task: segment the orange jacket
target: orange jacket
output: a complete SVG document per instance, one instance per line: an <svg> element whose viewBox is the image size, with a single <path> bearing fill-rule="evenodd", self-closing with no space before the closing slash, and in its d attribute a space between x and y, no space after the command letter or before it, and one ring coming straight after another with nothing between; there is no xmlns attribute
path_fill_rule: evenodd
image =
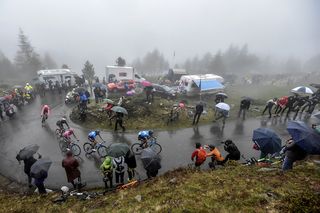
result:
<svg viewBox="0 0 320 213"><path fill-rule="evenodd" d="M224 159L221 154L219 150L216 148L207 153L207 157L212 157L210 156L214 157L217 161L223 161Z"/></svg>

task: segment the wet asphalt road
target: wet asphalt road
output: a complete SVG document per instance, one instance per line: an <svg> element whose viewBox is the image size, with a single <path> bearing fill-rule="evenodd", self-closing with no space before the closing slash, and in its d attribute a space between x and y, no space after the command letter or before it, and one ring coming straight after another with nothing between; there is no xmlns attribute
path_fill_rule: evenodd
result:
<svg viewBox="0 0 320 213"><path fill-rule="evenodd" d="M16 118L0 122L0 173L19 182L27 183L27 178L23 171L23 162L20 166L15 158L20 149L30 144L37 144L40 146L39 153L44 157L49 157L53 162L50 168L48 177L45 183L48 187L55 188L59 188L63 185L68 185L64 169L61 166L61 162L64 156L59 147L59 144L55 136L54 132L56 128L55 124L58 119L67 114L71 109L64 104L64 95L48 95L40 100L39 96L33 103L25 106L22 110L17 112ZM259 157L259 152L252 149L252 143L251 139L253 130L259 127L266 127L274 129L284 140L289 137L286 131L286 121L275 118L270 119L264 118L250 118L244 121L240 120L227 122L223 130L220 122L214 123L208 125L183 129L181 130L155 131L158 141L162 146L163 150L161 153L162 163L162 167L158 174L183 166L186 166L191 163L190 157L196 142L204 144L212 144L217 145L223 156L226 155L220 142L228 138L234 141L242 153L247 157ZM98 155L85 156L83 149L79 159L81 165L80 169L82 173L82 180L86 181L88 186L103 186L102 177L98 169L101 163ZM108 143L115 142L119 142L126 143L130 146L137 141L137 132L125 133L103 132L102 136ZM68 120L80 141L80 148L86 141L87 135L90 130L81 127ZM51 112L46 127L41 128L40 114L41 104L49 104L51 107ZM142 179L146 178L145 172L138 155L137 160L138 166L137 171Z"/></svg>

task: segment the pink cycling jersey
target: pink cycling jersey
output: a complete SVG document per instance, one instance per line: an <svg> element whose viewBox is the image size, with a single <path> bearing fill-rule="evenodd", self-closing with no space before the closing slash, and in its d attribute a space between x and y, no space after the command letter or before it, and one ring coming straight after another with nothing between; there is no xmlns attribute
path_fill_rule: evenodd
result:
<svg viewBox="0 0 320 213"><path fill-rule="evenodd" d="M49 115L50 111L50 107L48 105L44 105L41 110L41 116L43 116L45 114Z"/></svg>
<svg viewBox="0 0 320 213"><path fill-rule="evenodd" d="M73 135L73 131L67 130L63 133L63 136L66 138L70 138L71 135Z"/></svg>

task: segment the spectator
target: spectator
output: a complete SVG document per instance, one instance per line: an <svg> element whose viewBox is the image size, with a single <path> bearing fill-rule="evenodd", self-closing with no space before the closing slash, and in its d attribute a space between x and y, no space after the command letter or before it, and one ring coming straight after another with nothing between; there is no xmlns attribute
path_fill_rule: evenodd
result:
<svg viewBox="0 0 320 213"><path fill-rule="evenodd" d="M206 152L203 148L200 143L196 143L196 148L192 154L191 156L191 160L194 161L194 158L196 158L195 165L196 168L198 168L203 164L206 159Z"/></svg>
<svg viewBox="0 0 320 213"><path fill-rule="evenodd" d="M224 150L229 153L227 155L225 158L222 163L224 163L228 161L229 160L236 160L234 161L240 160L240 156L241 156L239 149L237 147L233 142L233 141L228 139L224 142L225 146L224 144Z"/></svg>
<svg viewBox="0 0 320 213"><path fill-rule="evenodd" d="M199 120L200 117L203 111L203 105L201 101L200 103L199 103L196 105L196 109L195 114L193 119L193 123L192 123L193 125L198 124Z"/></svg>
<svg viewBox="0 0 320 213"><path fill-rule="evenodd" d="M238 114L238 118L240 118L242 112L243 114L243 120L245 119L246 111L249 110L251 103L250 99L243 99L242 101L241 99L240 105L240 109Z"/></svg>
<svg viewBox="0 0 320 213"><path fill-rule="evenodd" d="M211 162L209 163L209 167L211 168L215 168L216 163L220 165L222 165L224 160L224 159L221 154L219 150L213 145L208 145L207 147L209 148L210 152L206 153L206 157L211 157Z"/></svg>
<svg viewBox="0 0 320 213"><path fill-rule="evenodd" d="M62 167L65 168L66 173L68 182L72 184L74 188L79 190L81 186L81 174L78 168L79 167L79 163L78 160L73 157L72 151L68 151L66 154L66 158L62 160ZM73 181L76 179L77 179L77 184Z"/></svg>
<svg viewBox="0 0 320 213"><path fill-rule="evenodd" d="M116 184L124 184L124 173L125 169L124 164L125 164L125 160L123 156L116 158L113 159L113 166L115 169Z"/></svg>
<svg viewBox="0 0 320 213"><path fill-rule="evenodd" d="M281 150L280 154L285 153L285 158L282 166L282 170L285 171L290 170L293 168L293 164L295 161L302 160L307 156L307 153L301 148L291 139L289 139L288 141L287 139L286 146Z"/></svg>
<svg viewBox="0 0 320 213"><path fill-rule="evenodd" d="M268 108L269 118L271 118L272 114L272 112L271 112L274 105L276 105L277 98L273 98L273 99L268 100L266 104L265 108L262 113L263 116L265 112Z"/></svg>
<svg viewBox="0 0 320 213"><path fill-rule="evenodd" d="M31 167L37 160L32 156L28 158L23 160L24 162L24 171L25 173L28 177L28 185L30 189L32 186L31 182L32 180L31 173L30 175ZM19 165L21 160L19 155L19 153L16 157L17 161L18 159ZM40 153L39 155L38 153L38 159L42 158L41 157Z"/></svg>
<svg viewBox="0 0 320 213"><path fill-rule="evenodd" d="M103 180L105 184L105 189L112 188L113 186L112 182L113 178L113 169L111 157L107 156L104 161L102 165L101 164L100 168L102 171L104 177ZM108 181L109 182L109 188L108 186Z"/></svg>

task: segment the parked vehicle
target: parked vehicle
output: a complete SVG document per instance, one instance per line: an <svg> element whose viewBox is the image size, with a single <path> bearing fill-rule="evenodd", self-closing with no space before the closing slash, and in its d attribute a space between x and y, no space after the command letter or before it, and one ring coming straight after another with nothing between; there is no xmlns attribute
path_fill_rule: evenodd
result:
<svg viewBox="0 0 320 213"><path fill-rule="evenodd" d="M200 75L185 75L181 76L179 84L179 90L180 92L189 96L197 95L202 94L214 94L218 92L222 92L223 91L225 87L223 84L224 80L223 77L213 74L204 74Z"/></svg>
<svg viewBox="0 0 320 213"><path fill-rule="evenodd" d="M50 69L48 70L41 70L37 71L37 79L33 79L36 80L39 84L43 83L46 85L46 89L49 89L49 87L51 84L53 88L57 81L60 85L73 86L77 85L75 79L77 75L76 73L71 71L68 69Z"/></svg>
<svg viewBox="0 0 320 213"><path fill-rule="evenodd" d="M106 78L108 83L116 83L120 81L126 82L127 81L133 80L135 82L140 82L144 80L146 80L140 76L135 70L133 67L129 67L111 66L107 66L106 69Z"/></svg>
<svg viewBox="0 0 320 213"><path fill-rule="evenodd" d="M151 86L155 89L153 90L154 96L158 96L164 98L171 99L175 99L177 96L177 91L176 91L172 88L169 87L165 85L154 84Z"/></svg>

